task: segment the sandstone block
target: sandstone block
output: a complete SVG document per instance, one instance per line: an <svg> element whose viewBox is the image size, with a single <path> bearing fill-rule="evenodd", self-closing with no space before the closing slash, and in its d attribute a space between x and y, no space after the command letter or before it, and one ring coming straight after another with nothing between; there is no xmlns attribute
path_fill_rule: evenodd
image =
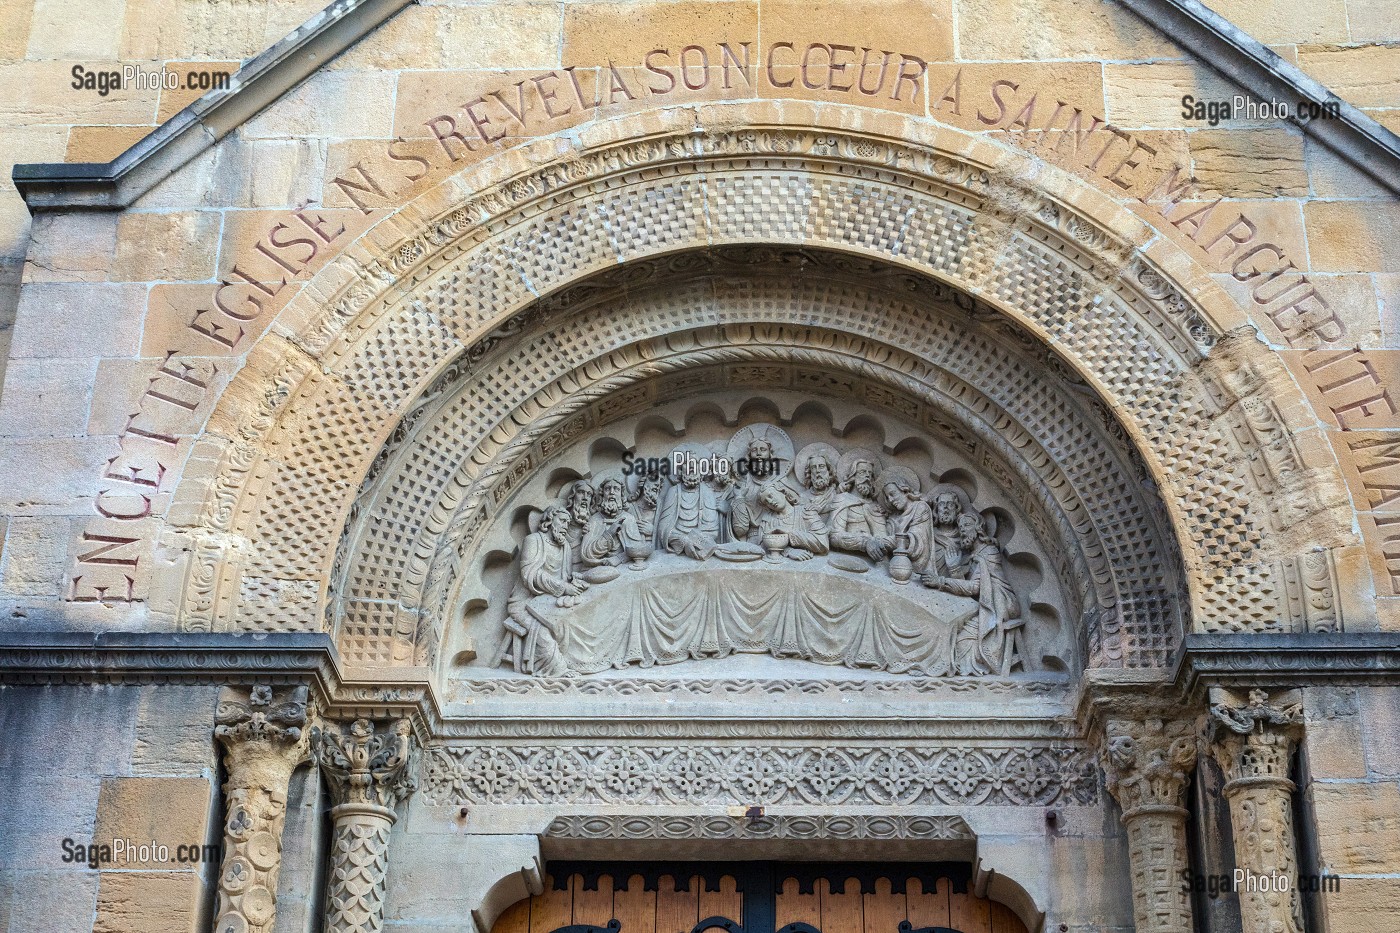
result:
<svg viewBox="0 0 1400 933"><path fill-rule="evenodd" d="M44 214L34 219L25 272L25 282L105 282L110 270L115 249L117 217L110 214L86 212L69 214Z"/></svg>
<svg viewBox="0 0 1400 933"><path fill-rule="evenodd" d="M1323 894L1328 933L1375 933L1389 928L1400 913L1400 886L1394 878L1346 878L1341 881L1340 890Z"/></svg>
<svg viewBox="0 0 1400 933"><path fill-rule="evenodd" d="M203 887L198 876L190 872L135 872L103 871L101 875L93 933L128 933L138 929L145 933L192 933L198 928Z"/></svg>
<svg viewBox="0 0 1400 933"><path fill-rule="evenodd" d="M393 73L365 71L323 71L313 75L266 110L245 124L242 131L245 138L276 137L304 137L349 138L367 136L390 138L396 77Z"/></svg>
<svg viewBox="0 0 1400 933"><path fill-rule="evenodd" d="M1328 42L1345 42L1349 40L1348 21L1352 0L1321 0L1301 4L1293 0L1218 0L1210 7L1252 37L1266 44L1302 44Z"/></svg>
<svg viewBox="0 0 1400 933"><path fill-rule="evenodd" d="M1120 59L1137 61L1154 58L1183 58L1185 53L1161 33L1123 9L1109 4L1084 5L1065 0L957 0L958 44L961 57L974 60L1077 59L1097 61Z"/></svg>
<svg viewBox="0 0 1400 933"><path fill-rule="evenodd" d="M110 162L137 143L152 131L153 126L76 126L70 131L63 161L72 162Z"/></svg>
<svg viewBox="0 0 1400 933"><path fill-rule="evenodd" d="M138 775L160 775L185 774L208 785L208 778L195 776L212 773L216 767L216 748L210 732L218 690L217 686L171 684L143 689L137 718L131 770ZM188 791L191 801L199 795L192 789Z"/></svg>
<svg viewBox="0 0 1400 933"><path fill-rule="evenodd" d="M737 44L746 41L757 42L759 4L750 0L679 0L653 7L644 21L639 22L636 5L621 2L571 3L564 7L562 62L572 65L641 65L648 51L666 47L678 55L681 48L691 44L714 50L722 42L730 42L737 50Z"/></svg>
<svg viewBox="0 0 1400 933"><path fill-rule="evenodd" d="M1365 729L1365 751L1368 768L1373 775L1389 779L1400 777L1400 691L1393 687L1382 687L1362 693L1362 719Z"/></svg>
<svg viewBox="0 0 1400 933"><path fill-rule="evenodd" d="M1304 209L1312 265L1319 271L1346 272L1362 272L1400 268L1400 243L1395 236L1395 230L1400 228L1400 203L1317 201L1306 204Z"/></svg>
<svg viewBox="0 0 1400 933"><path fill-rule="evenodd" d="M1358 168L1340 157L1315 140L1308 140L1306 144L1306 165L1313 194L1317 197L1328 199L1345 199L1358 198L1382 200L1392 197L1388 190Z"/></svg>
<svg viewBox="0 0 1400 933"><path fill-rule="evenodd" d="M1146 128L1197 128L1206 124L1183 119L1181 98L1188 94L1199 100L1227 100L1240 90L1212 70L1201 64L1191 63L1157 62L1136 64L1104 64L1104 77L1108 119L1116 125L1127 129ZM1224 121L1220 125L1228 128L1240 125L1234 121Z"/></svg>
<svg viewBox="0 0 1400 933"><path fill-rule="evenodd" d="M14 892L7 933L52 933L56 931L85 931L90 929L94 910L97 902L99 879L98 873L81 867L68 866L64 871L16 871L12 873ZM0 921L5 917L4 909L0 909Z"/></svg>
<svg viewBox="0 0 1400 933"><path fill-rule="evenodd" d="M1308 718L1305 739L1305 748L1311 781L1342 778L1365 778L1366 768L1361 743L1362 728L1358 721L1359 701L1354 689L1334 687L1316 687L1305 690L1305 710Z"/></svg>
<svg viewBox="0 0 1400 933"><path fill-rule="evenodd" d="M1256 130L1193 130L1189 134L1194 176L1201 182L1203 189L1233 198L1264 197L1303 197L1309 194L1308 175L1305 168L1303 136L1299 132L1286 129L1260 129Z"/></svg>
<svg viewBox="0 0 1400 933"><path fill-rule="evenodd" d="M104 96L96 89L72 88L74 65L81 65L88 70L108 70L107 65L80 58L76 60L49 60L0 63L0 87L6 88L6 93L0 97L0 118L6 125L23 124L151 124L155 117L158 93L150 89L114 89ZM119 66L112 62L110 70L119 71Z"/></svg>
<svg viewBox="0 0 1400 933"><path fill-rule="evenodd" d="M1351 40L1357 42L1382 42L1393 41L1395 37L1395 8L1391 0L1347 0L1346 7Z"/></svg>
<svg viewBox="0 0 1400 933"><path fill-rule="evenodd" d="M169 435L185 435L196 431L215 403L234 370L232 361L181 356L179 361L166 368L204 383L207 388L201 388L162 372L163 359L129 359L100 361L97 373L97 387L85 432L94 435L119 435L126 427L133 411L141 411L140 425L143 430Z"/></svg>
<svg viewBox="0 0 1400 933"><path fill-rule="evenodd" d="M114 281L158 281L203 280L213 277L222 215L213 211L188 211L171 213L142 213L124 212L118 224L115 257L110 278Z"/></svg>
<svg viewBox="0 0 1400 933"><path fill-rule="evenodd" d="M117 357L134 355L139 344L141 323L145 302L145 287L140 285L92 285L32 283L22 291L15 327L13 353L14 358L40 358Z"/></svg>
<svg viewBox="0 0 1400 933"><path fill-rule="evenodd" d="M119 34L111 25L121 20L125 0L95 0L84 4L83 15L74 15L74 9L62 0L34 0L27 56L32 59L66 58L71 59L110 60L118 58Z"/></svg>
<svg viewBox="0 0 1400 933"><path fill-rule="evenodd" d="M17 0L13 2L0 5L0 60L16 60L24 57L33 17L33 0Z"/></svg>
<svg viewBox="0 0 1400 933"><path fill-rule="evenodd" d="M775 41L790 41L800 50L813 42L842 44L854 47L856 58L866 46L874 52L887 50L919 56L927 61L950 61L955 58L954 47L952 0L879 0L863 3L860 17L850 17L850 6L837 0L804 3L799 0L766 0L760 8L760 29L765 48Z"/></svg>
<svg viewBox="0 0 1400 933"><path fill-rule="evenodd" d="M319 201L321 194L320 184L324 162L324 148L319 141L306 139L249 139L236 131L224 139L217 148L201 157L198 164L187 165L164 182L152 193L172 206L185 207L197 204L238 208L284 208ZM142 203L147 205L153 196L149 195Z"/></svg>
<svg viewBox="0 0 1400 933"><path fill-rule="evenodd" d="M1400 106L1400 47L1376 45L1348 48L1321 46L1299 48L1299 67L1341 97L1358 107L1393 108Z"/></svg>
<svg viewBox="0 0 1400 933"><path fill-rule="evenodd" d="M12 361L4 371L4 388L0 395L0 436L48 436L78 434L83 431L93 389L95 369L91 360L21 360Z"/></svg>
<svg viewBox="0 0 1400 933"><path fill-rule="evenodd" d="M560 62L561 36L559 9L556 4L544 2L507 2L472 8L468 10L452 9L436 23L437 37L442 50L441 64L435 67L470 69L495 68L537 68L548 71ZM576 60L568 59L564 64L574 64Z"/></svg>
<svg viewBox="0 0 1400 933"><path fill-rule="evenodd" d="M1242 307L1248 309L1264 340L1276 345L1303 348L1341 346L1369 348L1383 346L1375 287L1370 277L1362 275L1340 275L1312 273L1307 277L1327 305L1327 312L1315 316L1318 320L1332 314L1341 323L1306 332L1305 323L1295 315L1280 316L1278 320L1289 328L1288 334L1265 313L1269 306L1260 307L1253 302L1251 291L1258 284L1253 282L1239 283L1228 271L1215 274L1215 279Z"/></svg>
<svg viewBox="0 0 1400 933"><path fill-rule="evenodd" d="M57 596L62 594L65 573L70 526L67 520L48 517L36 518L17 516L7 524L5 553L0 561L0 591L9 596Z"/></svg>
<svg viewBox="0 0 1400 933"><path fill-rule="evenodd" d="M142 847L167 846L171 858L177 857L177 848L182 845L203 845L207 842L212 791L210 781L202 777L122 777L103 778L92 840L95 845L110 845L120 839ZM178 866L159 861L153 857L143 862L131 860L117 862L113 867L125 869L156 869L175 870ZM178 865L180 871L196 870L192 864Z"/></svg>

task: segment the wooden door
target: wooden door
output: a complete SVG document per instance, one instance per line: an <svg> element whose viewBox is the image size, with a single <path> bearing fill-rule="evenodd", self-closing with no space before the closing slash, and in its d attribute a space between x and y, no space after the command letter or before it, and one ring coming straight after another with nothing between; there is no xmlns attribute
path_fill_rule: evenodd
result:
<svg viewBox="0 0 1400 933"><path fill-rule="evenodd" d="M570 926L568 933L740 933L914 933L939 930L955 933L1026 933L1026 927L1007 907L970 892L968 866L950 863L853 863L841 866L812 863L657 863L553 862L542 894L519 902L500 915L492 933L557 933Z"/></svg>

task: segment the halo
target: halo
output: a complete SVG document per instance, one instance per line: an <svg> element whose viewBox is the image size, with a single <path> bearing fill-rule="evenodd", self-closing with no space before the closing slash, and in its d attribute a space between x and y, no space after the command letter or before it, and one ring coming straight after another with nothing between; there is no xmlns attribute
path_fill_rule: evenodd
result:
<svg viewBox="0 0 1400 933"><path fill-rule="evenodd" d="M905 466L896 463L889 465L880 473L875 485L882 496L886 485L893 480L904 480L912 491L912 495L920 497L920 481L917 473Z"/></svg>
<svg viewBox="0 0 1400 933"><path fill-rule="evenodd" d="M807 445L796 454L793 466L794 477L797 483L805 487L805 481L808 464L815 456L822 455L827 460L833 472L833 481L836 481L841 455L832 445L822 442L815 442Z"/></svg>
<svg viewBox="0 0 1400 933"><path fill-rule="evenodd" d="M794 446L788 434L777 426L765 423L756 423L740 429L729 441L726 450L726 455L732 464L747 457L750 442L757 436L771 443L774 457L781 462L777 473L766 478L768 482L784 476L792 469L794 458Z"/></svg>
<svg viewBox="0 0 1400 933"><path fill-rule="evenodd" d="M938 496L945 493L952 493L957 499L963 513L969 513L974 511L970 497L961 487L953 483L937 483L924 497L932 506Z"/></svg>
<svg viewBox="0 0 1400 933"><path fill-rule="evenodd" d="M840 456L837 469L839 482L844 485L849 482L856 462L863 460L872 463L874 468L873 473L877 477L883 472L884 466L880 456L865 448L858 447L847 450Z"/></svg>

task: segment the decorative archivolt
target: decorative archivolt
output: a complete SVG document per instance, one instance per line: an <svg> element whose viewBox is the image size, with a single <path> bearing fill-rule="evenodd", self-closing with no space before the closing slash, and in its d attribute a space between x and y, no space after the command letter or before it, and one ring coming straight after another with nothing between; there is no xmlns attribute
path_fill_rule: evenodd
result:
<svg viewBox="0 0 1400 933"><path fill-rule="evenodd" d="M1329 547L1342 540L1324 506L1337 481L1314 463L1278 476L1258 436L1289 432L1272 411L1226 426L1239 396L1204 360L1239 315L1199 269L1160 241L1149 251L1173 268L1145 259L1149 228L1080 182L992 143L910 121L900 142L832 127L707 129L687 124L636 140L630 116L606 127L612 138L535 167L524 152L506 153L451 180L394 216L395 229L416 231L366 260L344 256L326 269L283 315L298 324L292 346L265 337L241 378L243 397L262 395L237 432L215 448L203 520L193 529L180 622L192 627L312 629L325 625L326 582L353 494L395 426L433 380L530 304L642 257L733 242L797 243L864 254L978 294L1051 346L1116 410L1169 506L1189 576L1198 627L1270 629L1335 626L1330 579L1325 553L1300 604L1265 537L1273 522L1314 528L1313 542ZM762 120L763 103L706 110L726 127ZM1261 368L1267 392L1293 399L1278 373ZM1267 493L1241 460L1270 472ZM1258 356L1245 338L1232 338L1243 357ZM1288 606L1309 604L1301 622Z"/></svg>

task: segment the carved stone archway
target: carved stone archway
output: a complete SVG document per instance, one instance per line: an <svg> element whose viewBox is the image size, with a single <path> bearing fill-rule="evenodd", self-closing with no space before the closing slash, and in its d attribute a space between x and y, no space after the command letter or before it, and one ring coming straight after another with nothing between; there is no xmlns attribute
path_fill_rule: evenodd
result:
<svg viewBox="0 0 1400 933"><path fill-rule="evenodd" d="M858 129L861 114L840 110L836 127L813 112L811 129L766 125L763 103L705 109L698 134L690 124L639 136L632 117L599 127L579 152L531 168L520 151L503 155L435 189L365 235L375 257L337 259L284 313L292 344L271 336L261 342L228 395L256 405L222 404L212 423L227 427L205 441L199 455L216 464L201 521L186 530L192 552L179 619L183 627L303 630L327 626L327 580L351 497L395 427L435 378L529 304L611 266L698 245L746 242L798 243L869 255L953 284L1003 311L1048 345L1123 417L1123 428L1163 495L1186 568L1193 628L1269 630L1337 626L1335 617L1289 618L1281 561L1347 540L1350 530L1333 515L1341 485L1322 451L1292 443L1285 415L1299 395L1275 362L1246 336L1220 340L1241 318L1204 273L1137 219L1074 179L995 144L909 121L900 141ZM1325 605L1333 586L1325 559L1309 564L1313 590ZM858 209L876 190L899 211ZM1239 402L1266 393L1277 401Z"/></svg>

